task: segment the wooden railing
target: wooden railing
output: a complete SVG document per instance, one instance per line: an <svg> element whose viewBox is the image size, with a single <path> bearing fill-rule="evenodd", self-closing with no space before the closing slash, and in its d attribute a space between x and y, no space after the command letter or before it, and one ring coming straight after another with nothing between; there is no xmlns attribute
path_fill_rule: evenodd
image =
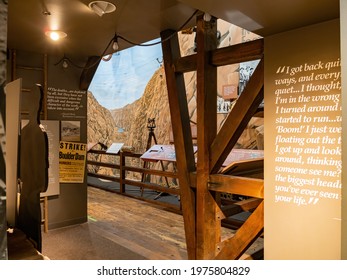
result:
<svg viewBox="0 0 347 280"><path fill-rule="evenodd" d="M173 178L177 179L177 173L174 171L168 171L148 168L140 158L143 154L137 153L120 151L118 154L108 153L103 150L95 150L91 149L88 152L87 166L88 164L88 176L108 181L107 182L115 187L107 189L116 193L153 203L180 213L181 211L180 198L179 200L180 191L178 186L161 185L144 179L146 175L154 176L158 176L166 178ZM99 174L90 170L93 166L98 168L102 167L110 170L112 175ZM169 198L165 202L157 198L162 195L170 195L176 197L171 203ZM158 193L152 198L145 197L144 194L147 189ZM127 162L132 159L138 159L138 163L134 166L127 165ZM97 184L88 181L88 185L99 188L104 188ZM134 187L139 191L130 193L126 191L130 187ZM98 155L96 159L91 159L92 155ZM109 160L101 160L105 157Z"/></svg>

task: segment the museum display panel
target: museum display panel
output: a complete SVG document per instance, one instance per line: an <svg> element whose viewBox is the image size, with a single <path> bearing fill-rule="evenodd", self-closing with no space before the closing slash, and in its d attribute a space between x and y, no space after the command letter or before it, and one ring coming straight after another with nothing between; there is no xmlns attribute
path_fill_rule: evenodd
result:
<svg viewBox="0 0 347 280"><path fill-rule="evenodd" d="M340 39L339 19L267 37L265 41L265 176L266 183L265 196L265 258L270 259L339 259L341 255L341 189L342 155L341 144L342 130ZM283 53L284 48L289 51Z"/></svg>

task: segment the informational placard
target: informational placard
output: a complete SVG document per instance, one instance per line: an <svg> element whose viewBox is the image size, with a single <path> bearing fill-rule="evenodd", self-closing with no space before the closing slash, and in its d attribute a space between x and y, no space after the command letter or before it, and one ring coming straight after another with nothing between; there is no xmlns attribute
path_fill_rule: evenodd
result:
<svg viewBox="0 0 347 280"><path fill-rule="evenodd" d="M142 160L149 161L160 161L158 160L172 161L172 162L176 161L176 157L174 145L153 145L150 149L145 152L141 157Z"/></svg>
<svg viewBox="0 0 347 280"><path fill-rule="evenodd" d="M176 157L174 145L153 145L150 149L145 152L140 158L145 161L151 161L155 162L160 160L174 162L176 161ZM197 146L193 146L194 154L197 150Z"/></svg>
<svg viewBox="0 0 347 280"><path fill-rule="evenodd" d="M86 91L82 90L70 90L62 88L49 87L47 93L47 111L56 111L60 112L64 115L68 115L72 116L79 115L78 111L85 109L84 98Z"/></svg>
<svg viewBox="0 0 347 280"><path fill-rule="evenodd" d="M112 143L111 145L106 151L107 154L118 154L121 148L123 147L124 143Z"/></svg>
<svg viewBox="0 0 347 280"><path fill-rule="evenodd" d="M272 37L267 41L265 79L266 86L265 101L265 173L265 219L266 237L271 245L266 250L268 258L309 259L339 259L341 230L341 174L342 168L341 129L341 68L339 46L339 35L338 20L285 33ZM290 50L283 56L283 48ZM330 241L326 243L328 236Z"/></svg>
<svg viewBox="0 0 347 280"><path fill-rule="evenodd" d="M263 159L264 157L264 151L262 150L241 149L232 149L232 151L231 151L222 165L224 167L234 162L246 161L250 160L254 160Z"/></svg>
<svg viewBox="0 0 347 280"><path fill-rule="evenodd" d="M236 99L238 96L238 88L237 84L229 84L227 85L223 85L222 88L223 99L227 100Z"/></svg>
<svg viewBox="0 0 347 280"><path fill-rule="evenodd" d="M59 171L60 183L83 183L84 179L86 159L86 148L87 144L74 142L70 142L60 141L59 158Z"/></svg>

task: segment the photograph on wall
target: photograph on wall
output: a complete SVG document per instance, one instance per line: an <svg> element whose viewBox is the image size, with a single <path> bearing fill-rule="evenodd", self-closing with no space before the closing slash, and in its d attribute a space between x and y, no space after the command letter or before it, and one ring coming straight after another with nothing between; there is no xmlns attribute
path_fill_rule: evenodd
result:
<svg viewBox="0 0 347 280"><path fill-rule="evenodd" d="M259 62L259 60L253 60L255 61L251 61L240 63L239 72L240 77L239 86L239 95L242 93L247 84L251 77Z"/></svg>
<svg viewBox="0 0 347 280"><path fill-rule="evenodd" d="M80 141L80 121L61 121L61 140L64 141L76 141L76 142Z"/></svg>
<svg viewBox="0 0 347 280"><path fill-rule="evenodd" d="M217 113L228 113L231 109L231 102L230 100L226 100L222 98L218 98L217 101Z"/></svg>
<svg viewBox="0 0 347 280"><path fill-rule="evenodd" d="M86 159L86 144L73 142L60 141L59 160L59 171L60 183L83 183L84 179Z"/></svg>

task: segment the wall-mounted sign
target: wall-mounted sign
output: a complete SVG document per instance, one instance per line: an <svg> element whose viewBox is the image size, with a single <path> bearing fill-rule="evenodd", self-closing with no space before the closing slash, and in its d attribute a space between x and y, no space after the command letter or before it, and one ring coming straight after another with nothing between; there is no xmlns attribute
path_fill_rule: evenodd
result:
<svg viewBox="0 0 347 280"><path fill-rule="evenodd" d="M238 85L236 84L230 84L226 85L223 85L222 88L223 99L228 100L232 99L236 99L238 96Z"/></svg>
<svg viewBox="0 0 347 280"><path fill-rule="evenodd" d="M86 148L87 144L74 142L70 142L60 141L59 162L59 171L60 183L83 183L84 179L86 159Z"/></svg>

